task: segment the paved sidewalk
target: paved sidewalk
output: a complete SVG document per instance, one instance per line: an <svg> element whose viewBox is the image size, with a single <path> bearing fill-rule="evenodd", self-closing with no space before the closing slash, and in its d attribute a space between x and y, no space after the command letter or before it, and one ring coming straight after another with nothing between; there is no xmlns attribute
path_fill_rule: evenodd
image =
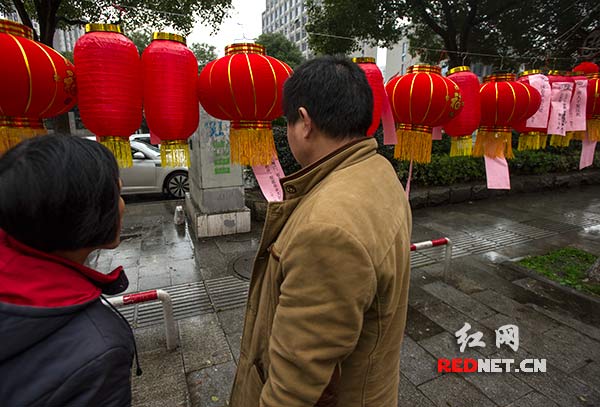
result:
<svg viewBox="0 0 600 407"><path fill-rule="evenodd" d="M455 243L450 280L441 279L443 248L414 253L406 335L403 341L399 406L508 406L513 407L600 406L600 304L575 297L506 268L501 262L569 245L600 255L600 186L590 186L559 191L512 196L414 211L413 242L447 236ZM133 378L134 406L225 406L236 367L248 282L241 278L250 265L252 253L258 246L262 224L254 223L252 233L193 241L186 228L173 225L173 213L178 201L128 204L123 230L124 241L117 250L98 252L91 260L92 265L107 271L119 265L124 266L131 281L130 292L162 287L172 294L181 342L180 348L173 352L166 352L160 305L152 304L124 307L123 312L134 325L144 374ZM436 359L454 357L495 358L546 358L548 373L511 373L439 374L436 370ZM494 331L504 324L517 324L520 329L520 347L516 353L506 346L496 348ZM470 333L481 331L486 348L468 348L461 355L454 335L466 322L472 326Z"/></svg>

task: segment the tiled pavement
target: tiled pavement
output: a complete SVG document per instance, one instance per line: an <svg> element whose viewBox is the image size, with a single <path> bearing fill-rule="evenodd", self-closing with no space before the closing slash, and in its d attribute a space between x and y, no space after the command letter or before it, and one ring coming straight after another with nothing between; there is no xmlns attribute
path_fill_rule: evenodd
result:
<svg viewBox="0 0 600 407"><path fill-rule="evenodd" d="M414 211L413 242L447 236L455 243L449 281L441 279L443 249L432 249L414 254L406 334L402 347L401 378L398 398L400 406L508 406L513 407L600 406L600 304L575 297L505 267L501 262L569 245L600 255L600 187L590 186L556 192L526 194ZM176 201L131 203L127 206L121 246L116 250L97 253L91 259L92 265L106 271L123 264L131 281L130 292L162 287L172 294L181 344L175 352L166 352L159 305L150 303L121 309L135 327L144 375L133 378L134 406L226 406L238 356L247 285L236 272L258 246L262 224L254 223L252 233L193 241L185 227L177 227L171 222ZM548 373L490 373L438 374L436 368L436 358L450 358L459 356L481 358L546 358ZM494 330L510 322L520 327L520 347L516 353L505 346L496 349ZM486 348L468 348L461 354L454 335L466 322L483 335Z"/></svg>

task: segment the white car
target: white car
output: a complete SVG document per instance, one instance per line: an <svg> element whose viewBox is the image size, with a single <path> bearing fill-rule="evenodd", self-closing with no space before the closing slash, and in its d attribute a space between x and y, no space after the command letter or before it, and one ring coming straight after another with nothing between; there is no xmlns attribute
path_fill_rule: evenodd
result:
<svg viewBox="0 0 600 407"><path fill-rule="evenodd" d="M185 198L185 193L189 192L188 167L162 167L160 155L160 150L156 147L143 141L139 141L133 136L130 140L132 155L133 166L129 168L120 168L120 177L123 184L121 192L122 195L142 194L151 193L162 193L169 197L181 199ZM96 137L85 137L88 139L96 141Z"/></svg>
<svg viewBox="0 0 600 407"><path fill-rule="evenodd" d="M149 144L139 141L131 140L131 147L133 158L133 166L129 168L120 168L120 175L123 183L122 194L162 193L170 197L182 199L185 197L185 193L189 192L188 167L162 167L159 149Z"/></svg>

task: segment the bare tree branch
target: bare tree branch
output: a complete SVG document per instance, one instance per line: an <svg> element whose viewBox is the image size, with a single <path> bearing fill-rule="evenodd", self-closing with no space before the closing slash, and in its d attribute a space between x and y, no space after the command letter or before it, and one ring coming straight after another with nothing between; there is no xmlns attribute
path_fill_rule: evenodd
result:
<svg viewBox="0 0 600 407"><path fill-rule="evenodd" d="M415 0L414 2L419 12L422 16L427 25L437 34L444 38L446 37L447 33L433 18L427 11L423 0Z"/></svg>

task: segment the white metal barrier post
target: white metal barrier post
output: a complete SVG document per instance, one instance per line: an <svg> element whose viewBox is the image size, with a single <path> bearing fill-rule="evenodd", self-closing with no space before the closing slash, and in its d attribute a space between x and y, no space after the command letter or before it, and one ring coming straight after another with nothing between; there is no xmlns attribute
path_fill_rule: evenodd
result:
<svg viewBox="0 0 600 407"><path fill-rule="evenodd" d="M449 276L450 265L452 256L452 243L450 239L446 237L438 239L411 244L410 251L415 251L441 246L446 246L444 258L443 279L447 280Z"/></svg>
<svg viewBox="0 0 600 407"><path fill-rule="evenodd" d="M159 290L153 290L108 298L108 300L113 306L117 307L134 304L158 300L160 300L162 305L165 327L166 346L168 350L173 350L177 348L179 344L179 339L175 322L172 303L170 296L166 291L158 289Z"/></svg>

